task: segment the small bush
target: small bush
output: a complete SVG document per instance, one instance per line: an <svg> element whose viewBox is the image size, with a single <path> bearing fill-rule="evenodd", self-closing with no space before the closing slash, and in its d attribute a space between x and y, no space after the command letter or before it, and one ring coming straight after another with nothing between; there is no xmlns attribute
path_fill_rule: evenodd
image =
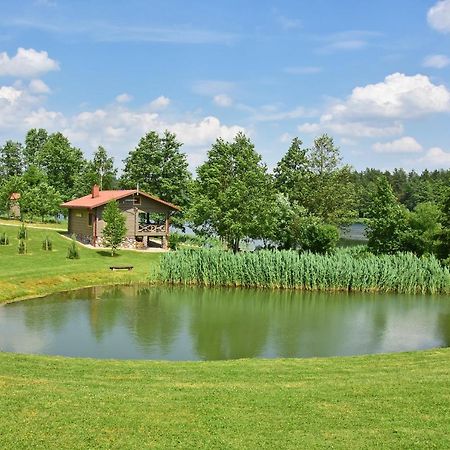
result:
<svg viewBox="0 0 450 450"><path fill-rule="evenodd" d="M21 254L26 254L27 252L27 247L26 243L24 239L19 239L18 249L18 253Z"/></svg>
<svg viewBox="0 0 450 450"><path fill-rule="evenodd" d="M76 237L75 235L72 235L72 241L68 248L68 252L67 257L69 259L79 259L80 257L79 250L77 246Z"/></svg>
<svg viewBox="0 0 450 450"><path fill-rule="evenodd" d="M52 242L48 236L46 236L44 240L42 242L42 249L45 251L52 251Z"/></svg>
<svg viewBox="0 0 450 450"><path fill-rule="evenodd" d="M0 245L9 245L9 238L5 231L0 236Z"/></svg>
<svg viewBox="0 0 450 450"><path fill-rule="evenodd" d="M179 246L179 245L182 241L182 235L176 232L174 232L170 234L168 240L168 245L171 251L172 250L177 250Z"/></svg>
<svg viewBox="0 0 450 450"><path fill-rule="evenodd" d="M18 232L18 236L17 236L19 240L25 240L28 238L28 234L27 229L24 223L22 223L20 227Z"/></svg>

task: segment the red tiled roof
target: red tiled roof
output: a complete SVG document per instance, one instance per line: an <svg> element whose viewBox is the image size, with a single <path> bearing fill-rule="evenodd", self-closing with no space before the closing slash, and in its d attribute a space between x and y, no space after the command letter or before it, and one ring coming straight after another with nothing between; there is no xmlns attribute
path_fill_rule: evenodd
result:
<svg viewBox="0 0 450 450"><path fill-rule="evenodd" d="M93 198L91 194L63 203L60 207L67 208L83 208L92 209L105 204L112 200L117 200L139 193L139 194L171 208L175 210L180 210L179 207L169 202L167 202L157 197L135 189L131 190L107 190L99 191L99 196Z"/></svg>
<svg viewBox="0 0 450 450"><path fill-rule="evenodd" d="M10 200L11 200L15 201L20 199L21 198L21 194L19 193L12 193L10 196Z"/></svg>

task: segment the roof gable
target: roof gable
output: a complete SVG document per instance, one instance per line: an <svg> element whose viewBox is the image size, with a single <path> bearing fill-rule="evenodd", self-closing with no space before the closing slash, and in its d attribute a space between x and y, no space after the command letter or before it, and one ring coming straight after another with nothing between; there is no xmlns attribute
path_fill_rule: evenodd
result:
<svg viewBox="0 0 450 450"><path fill-rule="evenodd" d="M179 207L169 202L163 200L157 197L135 189L132 190L109 190L99 191L99 195L94 198L91 194L63 203L60 207L67 208L82 208L93 209L103 205L112 200L119 200L126 197L137 194L144 196L179 212Z"/></svg>

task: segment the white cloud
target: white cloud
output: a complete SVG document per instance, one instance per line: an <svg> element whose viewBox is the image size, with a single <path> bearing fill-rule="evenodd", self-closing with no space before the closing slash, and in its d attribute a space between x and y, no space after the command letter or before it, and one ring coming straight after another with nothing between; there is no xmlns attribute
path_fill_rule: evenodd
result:
<svg viewBox="0 0 450 450"><path fill-rule="evenodd" d="M115 100L119 103L126 103L132 100L133 98L130 94L126 93L122 93L122 94L116 96Z"/></svg>
<svg viewBox="0 0 450 450"><path fill-rule="evenodd" d="M292 17L288 17L284 15L276 14L276 19L279 24L284 30L288 30L297 29L302 27L302 23L301 20Z"/></svg>
<svg viewBox="0 0 450 450"><path fill-rule="evenodd" d="M6 102L12 105L16 103L18 99L22 96L23 92L11 86L4 86L0 87L0 102Z"/></svg>
<svg viewBox="0 0 450 450"><path fill-rule="evenodd" d="M376 142L372 147L376 153L417 153L422 151L422 147L413 137L406 136L390 142L382 143Z"/></svg>
<svg viewBox="0 0 450 450"><path fill-rule="evenodd" d="M30 78L46 73L50 71L59 70L59 63L49 57L47 51L38 51L31 49L18 48L16 55L11 57L5 52L0 53L0 75L5 76L13 76L17 77Z"/></svg>
<svg viewBox="0 0 450 450"><path fill-rule="evenodd" d="M436 54L434 55L430 55L425 58L423 62L423 66L426 67L437 68L439 69L444 68L450 64L450 58L445 55L440 54Z"/></svg>
<svg viewBox="0 0 450 450"><path fill-rule="evenodd" d="M51 92L51 91L47 84L41 80L39 79L32 79L29 84L29 88L32 93L39 94L47 94Z"/></svg>
<svg viewBox="0 0 450 450"><path fill-rule="evenodd" d="M290 134L286 132L281 135L279 139L281 143L287 143L292 141L292 138Z"/></svg>
<svg viewBox="0 0 450 450"><path fill-rule="evenodd" d="M305 133L312 134L317 133L320 129L320 125L317 123L305 123L303 124L298 126L298 131Z"/></svg>
<svg viewBox="0 0 450 450"><path fill-rule="evenodd" d="M225 94L218 94L213 97L213 102L217 105L221 107L228 107L232 105L233 101L232 99L229 95Z"/></svg>
<svg viewBox="0 0 450 450"><path fill-rule="evenodd" d="M450 33L450 0L439 0L434 6L429 9L427 16L428 22L431 27L440 32L445 33Z"/></svg>
<svg viewBox="0 0 450 450"><path fill-rule="evenodd" d="M439 147L432 147L427 151L423 157L417 159L412 163L417 163L424 167L431 168L435 168L439 169L441 168L446 169L450 168L450 152L446 151Z"/></svg>
<svg viewBox="0 0 450 450"><path fill-rule="evenodd" d="M291 67L286 67L284 70L285 73L296 75L311 74L316 74L321 72L323 68L316 66L295 66Z"/></svg>
<svg viewBox="0 0 450 450"><path fill-rule="evenodd" d="M279 110L276 105L265 105L267 106L262 108L262 111L256 110L252 118L254 120L259 122L263 122L291 120L300 118L305 117L310 117L315 115L316 111L311 110L300 106L290 110Z"/></svg>
<svg viewBox="0 0 450 450"><path fill-rule="evenodd" d="M313 133L323 130L342 135L353 137L383 137L399 135L403 133L403 120L419 117L436 113L450 112L450 91L443 85L433 84L427 76L421 74L410 76L399 73L395 73L386 77L382 82L354 88L351 94L344 100L335 100L326 108L317 123L307 123L300 125L299 131Z"/></svg>
<svg viewBox="0 0 450 450"><path fill-rule="evenodd" d="M150 108L154 110L158 110L162 109L166 107L170 104L170 99L167 97L163 96L159 96L150 103Z"/></svg>

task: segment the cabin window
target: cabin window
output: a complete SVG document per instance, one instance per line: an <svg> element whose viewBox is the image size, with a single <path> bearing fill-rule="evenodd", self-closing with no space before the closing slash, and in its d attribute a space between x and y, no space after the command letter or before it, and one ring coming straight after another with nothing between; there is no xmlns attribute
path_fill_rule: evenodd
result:
<svg viewBox="0 0 450 450"><path fill-rule="evenodd" d="M133 196L133 201L134 205L141 205L141 197L139 196L135 196L134 198Z"/></svg>
<svg viewBox="0 0 450 450"><path fill-rule="evenodd" d="M83 215L81 211L77 212L75 212L75 217L81 218L82 216L83 218Z"/></svg>

